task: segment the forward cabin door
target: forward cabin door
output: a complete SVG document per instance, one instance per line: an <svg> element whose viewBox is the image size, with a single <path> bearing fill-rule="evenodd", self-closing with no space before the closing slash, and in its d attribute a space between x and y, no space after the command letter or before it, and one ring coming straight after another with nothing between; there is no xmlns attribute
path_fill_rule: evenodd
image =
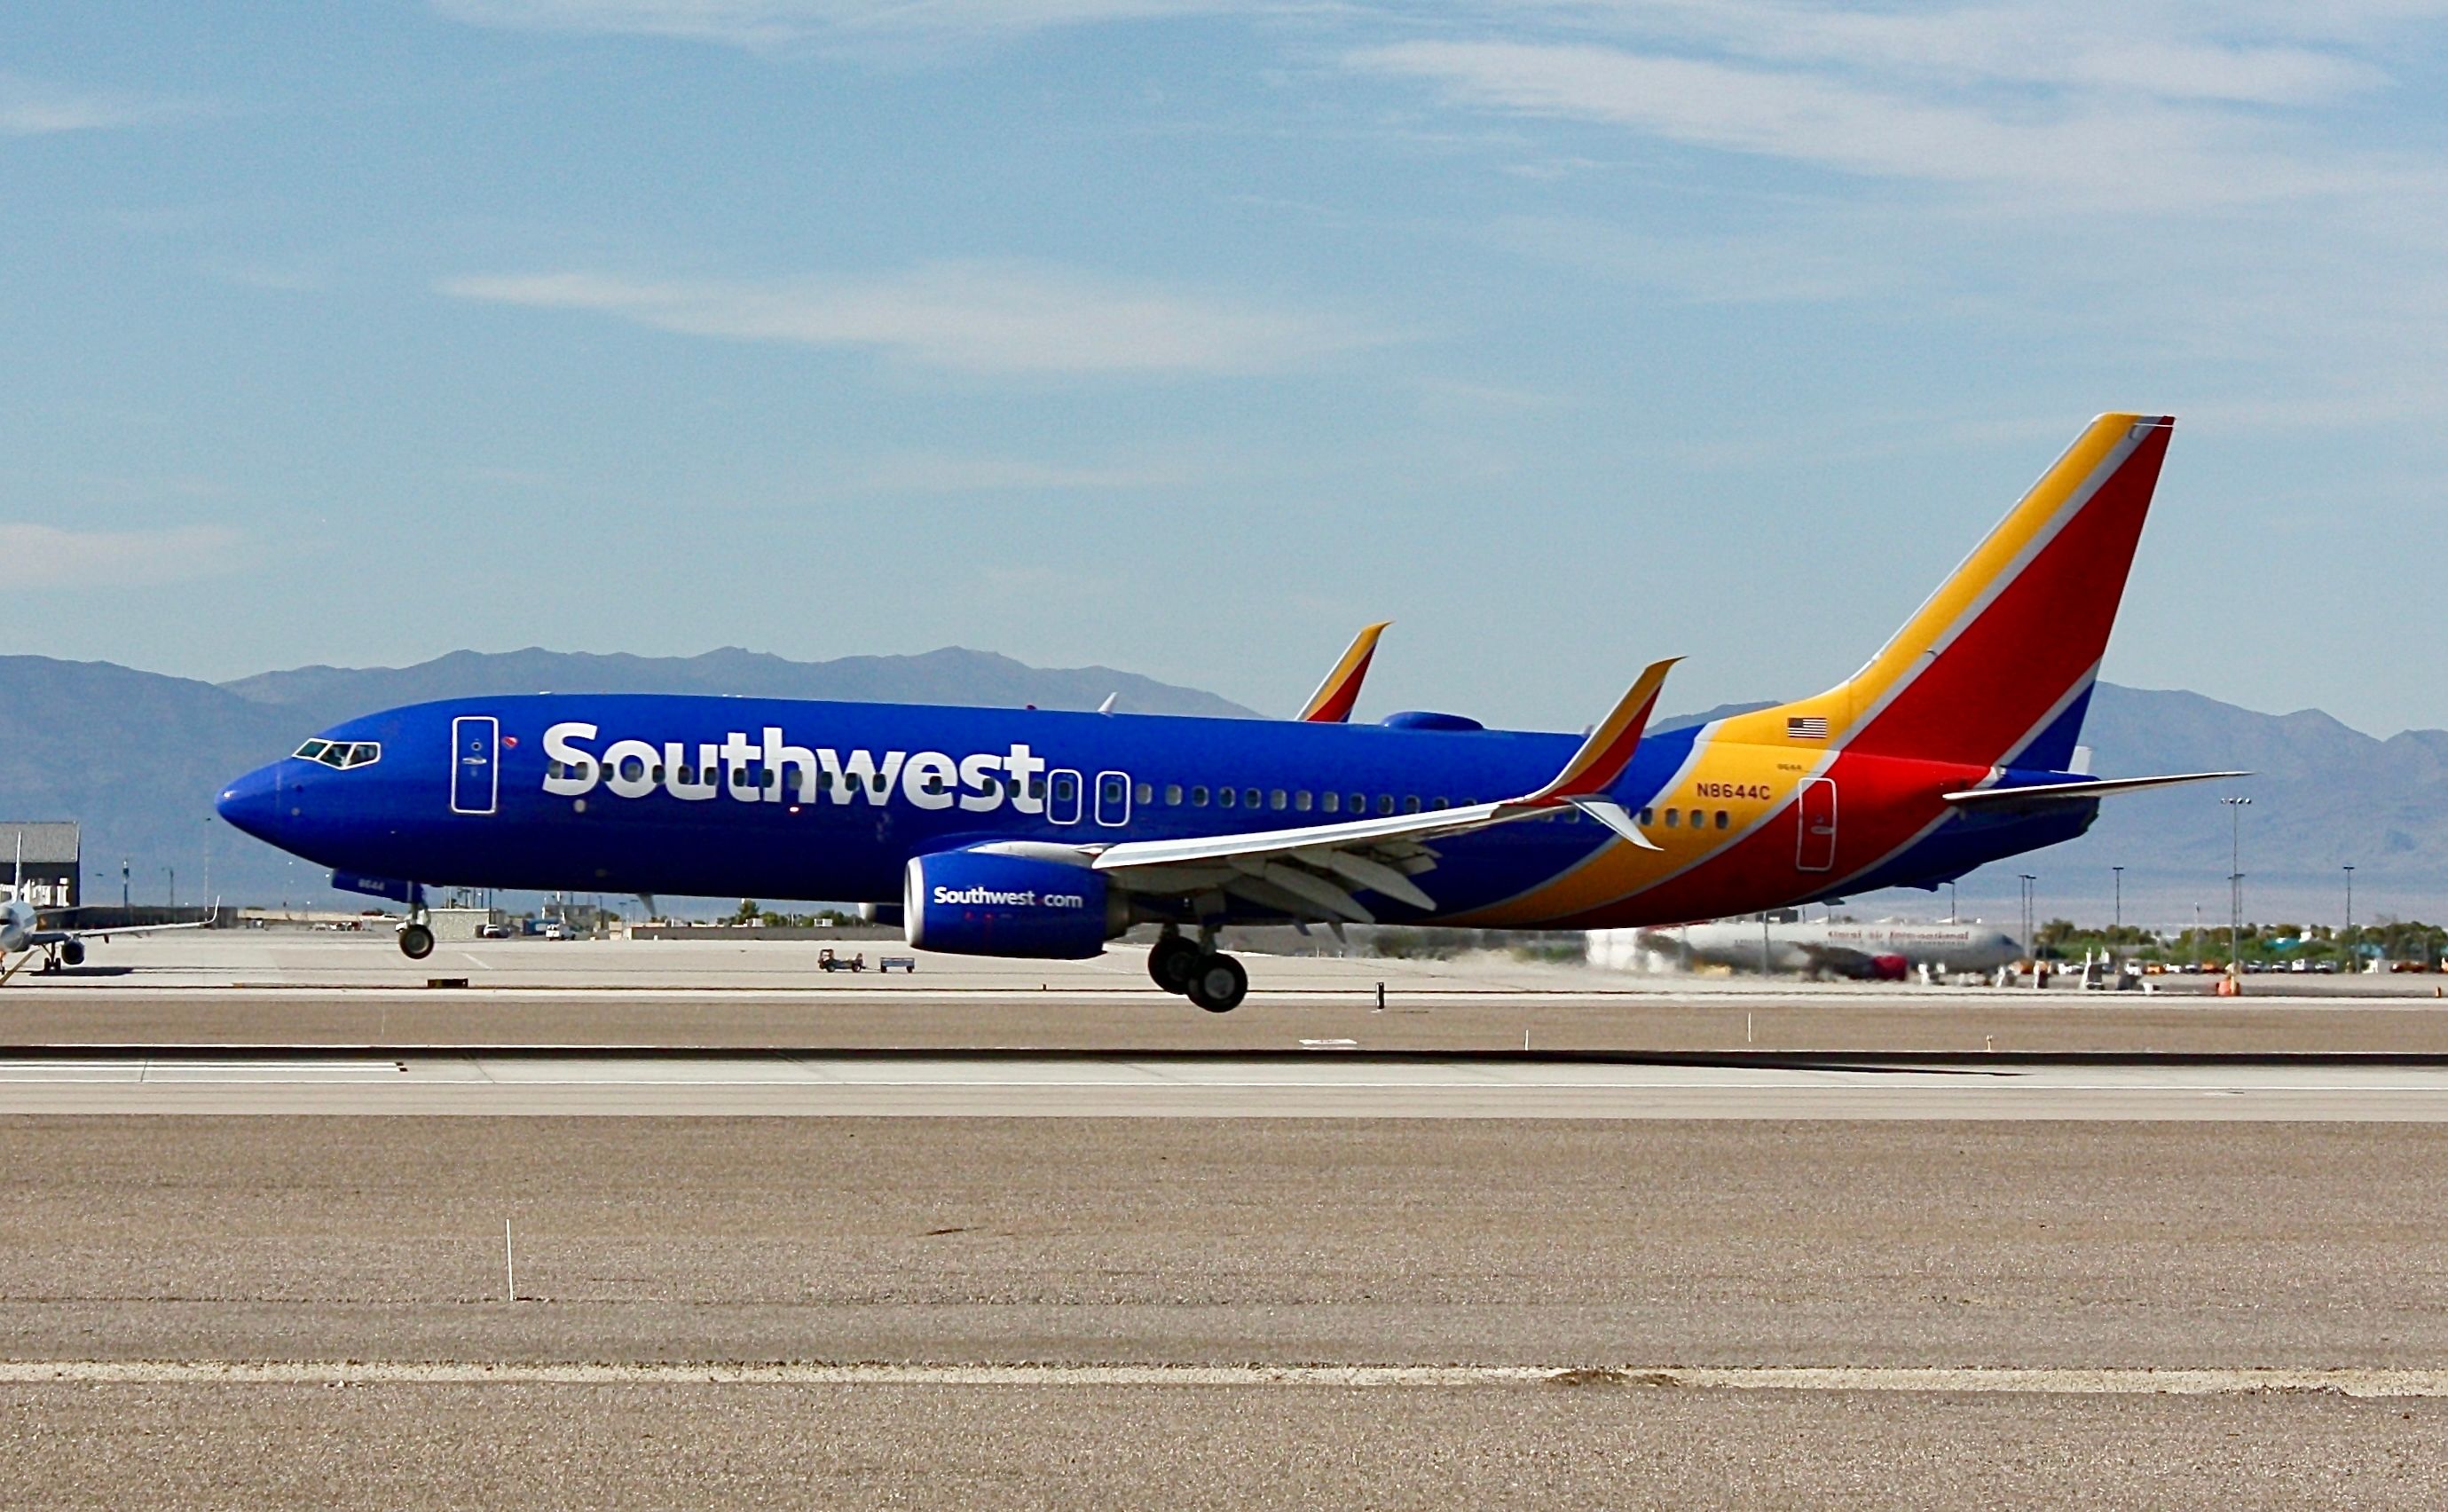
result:
<svg viewBox="0 0 2448 1512"><path fill-rule="evenodd" d="M498 756L499 736L498 721L494 717L459 717L452 720L451 812L464 814L492 814L497 811L499 783Z"/></svg>
<svg viewBox="0 0 2448 1512"><path fill-rule="evenodd" d="M1806 872L1826 872L1834 867L1838 830L1838 800L1835 783L1827 778L1813 778L1802 785L1797 796L1798 832L1796 870Z"/></svg>

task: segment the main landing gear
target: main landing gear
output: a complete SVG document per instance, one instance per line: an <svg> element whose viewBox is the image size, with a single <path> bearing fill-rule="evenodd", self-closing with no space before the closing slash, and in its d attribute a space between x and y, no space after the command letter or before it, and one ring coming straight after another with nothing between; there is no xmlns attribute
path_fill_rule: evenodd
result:
<svg viewBox="0 0 2448 1512"><path fill-rule="evenodd" d="M1150 951L1148 965L1151 977L1164 990L1188 997L1195 1005L1211 1013L1225 1013L1239 1005L1248 994L1248 972L1235 958L1211 949L1212 940L1195 943L1169 930L1160 937Z"/></svg>

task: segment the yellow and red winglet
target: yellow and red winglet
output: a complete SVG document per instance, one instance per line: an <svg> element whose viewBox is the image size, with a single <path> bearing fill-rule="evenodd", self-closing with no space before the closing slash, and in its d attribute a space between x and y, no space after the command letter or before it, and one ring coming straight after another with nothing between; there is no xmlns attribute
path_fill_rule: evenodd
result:
<svg viewBox="0 0 2448 1512"><path fill-rule="evenodd" d="M1603 722L1594 727L1576 755L1547 785L1520 801L1536 805L1600 795L1619 778L1634 757L1669 670L1680 658L1669 658L1650 664Z"/></svg>
<svg viewBox="0 0 2448 1512"><path fill-rule="evenodd" d="M1355 705L1379 638L1391 622L1381 622L1365 626L1309 700L1297 718L1306 722L1347 722Z"/></svg>

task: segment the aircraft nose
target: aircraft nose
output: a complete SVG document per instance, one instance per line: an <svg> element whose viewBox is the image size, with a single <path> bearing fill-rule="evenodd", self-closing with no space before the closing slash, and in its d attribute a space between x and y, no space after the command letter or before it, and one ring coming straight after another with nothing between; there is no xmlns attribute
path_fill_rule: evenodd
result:
<svg viewBox="0 0 2448 1512"><path fill-rule="evenodd" d="M220 793L215 806L221 818L238 830L258 838L277 843L276 833L281 814L278 768L277 764L261 767L236 779Z"/></svg>

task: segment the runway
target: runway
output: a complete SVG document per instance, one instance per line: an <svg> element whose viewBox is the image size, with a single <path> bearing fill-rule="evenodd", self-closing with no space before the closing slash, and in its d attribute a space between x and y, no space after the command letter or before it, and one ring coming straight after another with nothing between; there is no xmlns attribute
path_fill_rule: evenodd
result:
<svg viewBox="0 0 2448 1512"><path fill-rule="evenodd" d="M1477 1502L1996 1504L2002 1498L2434 1504L2448 1489L2440 1369L2448 1360L2448 1131L2436 1122L1911 1118L45 1117L0 1114L0 1479L29 1502L677 1502L1056 1504L1148 1499L1222 1505ZM229 1062L114 1069L147 1097L212 1088ZM321 1091L362 1101L415 1076L356 1059ZM907 1101L932 1061L887 1058L878 1093ZM1126 1061L1063 1081L1187 1076L1179 1065ZM1504 1096L1444 1072L1404 1097ZM861 1089L813 1081L767 1090L803 1103ZM1655 1083L1707 1069L1586 1067Z"/></svg>
<svg viewBox="0 0 2448 1512"><path fill-rule="evenodd" d="M252 1057L209 1051L62 1054L0 1061L0 1114L559 1117L1813 1120L1935 1120L2448 1121L2448 1062L2405 1059L2362 1064L2340 1058L2071 1062L1972 1056L1939 1062L1655 1061L1610 1058L1364 1055L1324 1043L1306 1056L655 1054L401 1050L374 1054L306 1049Z"/></svg>
<svg viewBox="0 0 2448 1512"><path fill-rule="evenodd" d="M1267 962L1251 1004L1213 1018L1142 986L1137 960L821 979L791 947L493 945L417 967L354 939L331 946L216 942L217 960L113 947L129 970L0 990L0 1480L31 1502L1106 1504L1539 1504L2152 1502L2435 1504L2447 1496L2448 1019L2427 996L2287 1000L1713 983L1616 985L1588 972L1500 963Z"/></svg>

